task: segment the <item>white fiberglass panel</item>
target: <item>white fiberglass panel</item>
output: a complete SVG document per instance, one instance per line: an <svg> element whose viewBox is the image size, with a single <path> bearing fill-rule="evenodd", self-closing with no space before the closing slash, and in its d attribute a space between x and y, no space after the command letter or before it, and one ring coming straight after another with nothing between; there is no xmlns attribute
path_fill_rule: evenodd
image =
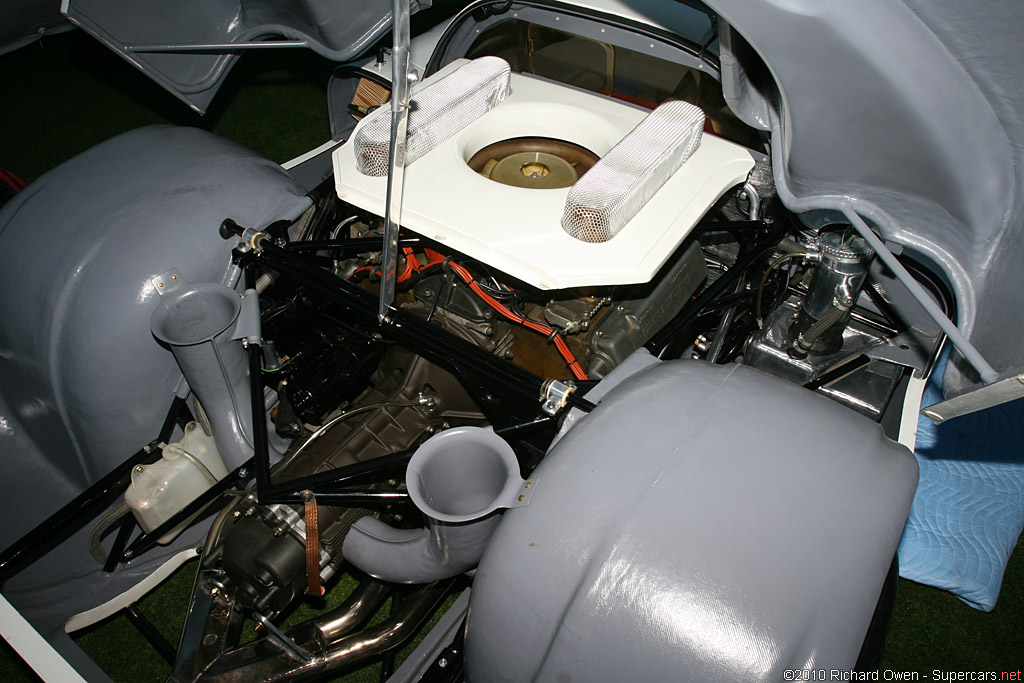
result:
<svg viewBox="0 0 1024 683"><path fill-rule="evenodd" d="M465 163L473 154L491 143L518 137L543 137L571 141L602 157L646 117L649 112L624 103L540 79L512 73L512 92L503 102L406 168L402 228L436 241L543 290L582 286L643 283L650 280L714 203L730 188L744 181L755 161L744 148L706 133L691 157L613 238L603 243L583 243L562 230L561 220L569 188L552 189L520 188L495 182L471 170ZM369 177L358 172L351 140L333 153L337 192L342 200L379 215L385 214L386 178Z"/></svg>

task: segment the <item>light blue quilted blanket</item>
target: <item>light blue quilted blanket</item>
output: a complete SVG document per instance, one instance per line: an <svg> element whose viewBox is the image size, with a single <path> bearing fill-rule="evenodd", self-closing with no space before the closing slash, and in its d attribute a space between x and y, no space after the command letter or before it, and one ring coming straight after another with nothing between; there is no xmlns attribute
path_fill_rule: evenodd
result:
<svg viewBox="0 0 1024 683"><path fill-rule="evenodd" d="M1007 561L1024 526L1024 399L965 416L936 425L922 415L918 430L916 455L920 468L920 482L898 550L901 577L948 590L970 605L980 610L992 611L997 601ZM940 380L946 363L943 357L925 392L923 406L930 405L941 400Z"/></svg>

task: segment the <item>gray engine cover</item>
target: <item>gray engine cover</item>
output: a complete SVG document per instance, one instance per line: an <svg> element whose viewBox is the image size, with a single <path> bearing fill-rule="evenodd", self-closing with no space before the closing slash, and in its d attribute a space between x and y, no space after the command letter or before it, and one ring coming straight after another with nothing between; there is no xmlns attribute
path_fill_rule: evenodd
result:
<svg viewBox="0 0 1024 683"><path fill-rule="evenodd" d="M716 366L696 361L672 361L650 367L624 381L557 443L530 479L536 488L531 505L507 511L479 566L472 593L466 643L466 668L468 681L782 681L784 669L853 667L902 530L916 485L917 465L908 449L886 439L876 424L820 396L744 366Z"/></svg>

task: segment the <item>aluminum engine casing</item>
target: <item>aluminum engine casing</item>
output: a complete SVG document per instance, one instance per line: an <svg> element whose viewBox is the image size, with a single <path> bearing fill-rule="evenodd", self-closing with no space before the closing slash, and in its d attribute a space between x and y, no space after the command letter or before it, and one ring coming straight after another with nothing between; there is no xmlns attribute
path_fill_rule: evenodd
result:
<svg viewBox="0 0 1024 683"><path fill-rule="evenodd" d="M595 410L571 427L530 477L536 492L530 505L507 511L480 564L473 587L466 640L467 681L559 681L679 680L682 671L687 681L781 681L784 669L850 669L856 660L897 545L916 485L917 465L909 450L885 438L877 424L811 392L742 365L718 366L696 361L669 361L644 369L613 388Z"/></svg>

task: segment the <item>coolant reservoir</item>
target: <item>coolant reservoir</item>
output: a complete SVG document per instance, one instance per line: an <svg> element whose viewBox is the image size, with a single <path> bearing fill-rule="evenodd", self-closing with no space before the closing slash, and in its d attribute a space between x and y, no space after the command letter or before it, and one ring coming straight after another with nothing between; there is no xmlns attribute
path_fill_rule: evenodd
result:
<svg viewBox="0 0 1024 683"><path fill-rule="evenodd" d="M163 446L161 459L150 465L140 465L133 470L130 485L125 494L124 498L139 524L147 533L151 532L216 482L227 474L227 470L213 437L205 434L198 423L192 421L186 425L185 434L181 441ZM159 539L159 543L168 543L189 523L194 516Z"/></svg>

